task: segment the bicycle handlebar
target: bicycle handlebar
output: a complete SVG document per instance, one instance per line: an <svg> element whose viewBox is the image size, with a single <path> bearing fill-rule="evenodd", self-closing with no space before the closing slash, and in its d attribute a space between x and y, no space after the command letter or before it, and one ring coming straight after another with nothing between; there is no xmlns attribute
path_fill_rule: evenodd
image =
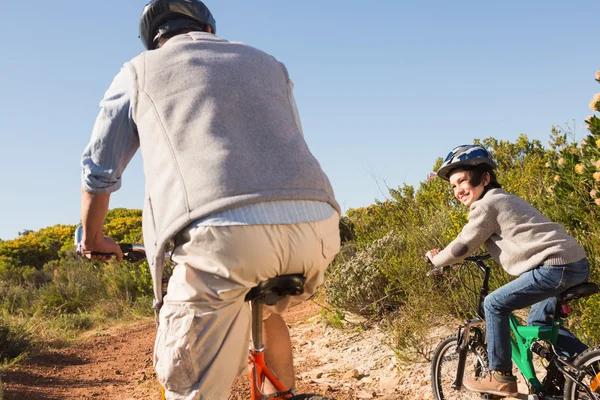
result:
<svg viewBox="0 0 600 400"><path fill-rule="evenodd" d="M123 254L123 258L130 262L137 262L142 261L146 258L146 254L145 249L143 245L137 244L120 243L119 246ZM75 230L74 241L77 253L80 257L84 255L81 243L82 239L83 229L81 225ZM105 253L92 251L90 254L93 256L104 256L111 257L115 255L112 253Z"/></svg>
<svg viewBox="0 0 600 400"><path fill-rule="evenodd" d="M465 260L475 262L479 261L483 261L491 258L491 255L489 254L485 254L481 255L474 255L466 257Z"/></svg>
<svg viewBox="0 0 600 400"><path fill-rule="evenodd" d="M452 265L448 265L440 267L433 268L433 269L427 272L426 276L439 276L443 274L448 270L453 267L460 264L456 264ZM464 260L476 263L492 258L490 254L484 254L482 255L474 255L466 257Z"/></svg>

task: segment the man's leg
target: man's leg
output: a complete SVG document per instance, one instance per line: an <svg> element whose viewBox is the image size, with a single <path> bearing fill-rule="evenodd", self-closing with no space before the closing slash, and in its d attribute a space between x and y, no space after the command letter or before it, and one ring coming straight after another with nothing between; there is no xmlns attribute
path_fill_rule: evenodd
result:
<svg viewBox="0 0 600 400"><path fill-rule="evenodd" d="M265 356L265 362L276 375L282 384L288 388L293 388L295 381L295 377L293 363L292 346L288 328L281 315L273 313L263 322L264 338L264 342L266 347ZM275 389L266 387L267 393L271 393L269 389Z"/></svg>
<svg viewBox="0 0 600 400"><path fill-rule="evenodd" d="M279 302L274 306L265 306L264 311L264 339L266 348L265 361L285 386L291 388L295 383L292 350L292 346L287 325L279 314L283 313L286 309L307 299L314 294L324 278L324 272L340 249L339 218L337 213L330 218L322 221L281 226L277 229L283 229L281 236L285 237L285 254L283 258L287 261L279 274L302 274L305 278L304 293L299 296L291 296Z"/></svg>

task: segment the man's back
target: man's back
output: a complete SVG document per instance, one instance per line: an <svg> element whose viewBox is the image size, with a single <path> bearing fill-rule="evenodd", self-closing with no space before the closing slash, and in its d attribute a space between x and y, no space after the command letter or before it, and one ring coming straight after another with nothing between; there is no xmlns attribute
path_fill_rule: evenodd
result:
<svg viewBox="0 0 600 400"><path fill-rule="evenodd" d="M147 182L147 200L144 231L146 240L155 237L159 246L192 221L223 210L268 201L291 200L311 200L327 202L339 211L328 179L311 153L303 137L289 78L285 67L272 56L246 45L229 42L205 32L191 32L171 38L163 48L143 53L127 65L134 78L135 88L132 103L133 117L137 126Z"/></svg>

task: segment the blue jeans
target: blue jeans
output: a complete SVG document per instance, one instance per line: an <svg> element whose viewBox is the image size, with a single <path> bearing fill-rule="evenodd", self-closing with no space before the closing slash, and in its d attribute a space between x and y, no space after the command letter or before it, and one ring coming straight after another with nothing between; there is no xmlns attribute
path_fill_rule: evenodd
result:
<svg viewBox="0 0 600 400"><path fill-rule="evenodd" d="M575 263L556 266L543 265L524 273L516 279L492 292L485 298L484 303L488 349L489 366L491 370L512 371L510 336L509 314L515 310L524 308L533 304L528 317L528 325L550 325L553 318L554 307L556 303L556 296L571 287L588 280L589 274L589 265L586 258ZM587 347L565 329L561 329L558 345L571 352L579 352Z"/></svg>

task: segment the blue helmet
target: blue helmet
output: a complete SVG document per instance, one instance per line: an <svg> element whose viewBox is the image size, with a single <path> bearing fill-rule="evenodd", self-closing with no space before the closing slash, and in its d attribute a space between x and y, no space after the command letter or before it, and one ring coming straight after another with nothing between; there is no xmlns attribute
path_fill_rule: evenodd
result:
<svg viewBox="0 0 600 400"><path fill-rule="evenodd" d="M206 25L212 27L212 33L216 33L216 22L208 8L200 0L151 0L145 7L140 19L140 38L147 49L150 50L156 49L159 37L167 33L182 29L203 30Z"/></svg>
<svg viewBox="0 0 600 400"><path fill-rule="evenodd" d="M446 157L437 173L437 176L445 180L449 180L450 172L454 169L461 166L474 166L482 164L486 164L495 169L497 166L487 150L483 147L479 145L460 145L462 146L455 147Z"/></svg>

